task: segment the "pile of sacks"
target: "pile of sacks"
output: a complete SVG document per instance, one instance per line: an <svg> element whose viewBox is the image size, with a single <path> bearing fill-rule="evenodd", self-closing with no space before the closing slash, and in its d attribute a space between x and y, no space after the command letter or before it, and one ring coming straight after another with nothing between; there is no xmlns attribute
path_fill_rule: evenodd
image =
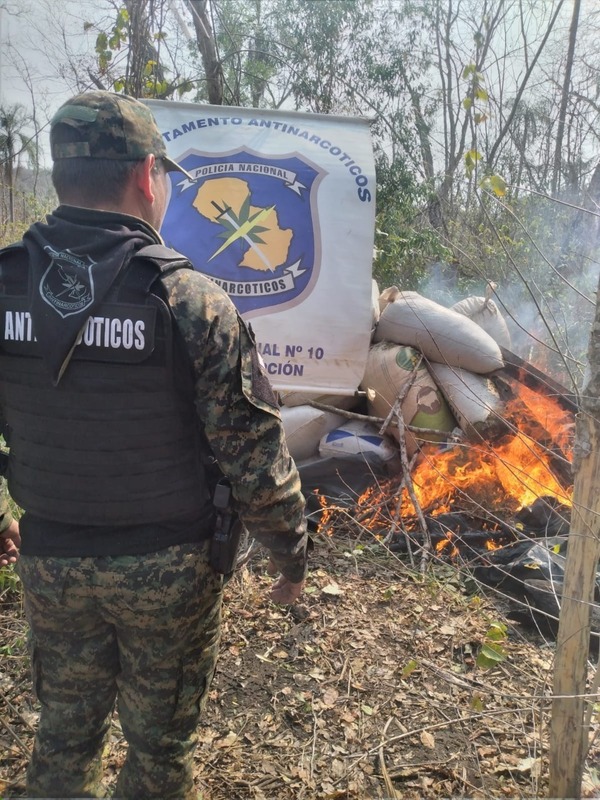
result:
<svg viewBox="0 0 600 800"><path fill-rule="evenodd" d="M504 366L500 347L510 348L510 337L506 323L492 297L469 297L447 308L414 292L391 287L380 293L374 281L372 339L365 372L356 397L324 396L314 397L294 392L281 394L283 421L290 451L300 468L314 472L316 463L323 460L359 460L380 472L392 473L400 470L399 443L402 435L409 459L417 450L420 441L443 441L453 434L471 440L485 436L486 431L500 416L502 402L490 375ZM380 435L381 426L366 420L348 418L334 411L322 410L309 405L310 401L359 414L387 419L400 396L403 400L398 404L405 424L424 432L415 432L399 428L393 412L385 432ZM413 381L407 391L406 381Z"/></svg>

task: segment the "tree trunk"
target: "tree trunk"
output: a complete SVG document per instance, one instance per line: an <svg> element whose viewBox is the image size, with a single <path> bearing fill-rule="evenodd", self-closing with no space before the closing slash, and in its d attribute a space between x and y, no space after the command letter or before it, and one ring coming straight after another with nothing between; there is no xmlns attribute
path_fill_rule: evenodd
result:
<svg viewBox="0 0 600 800"><path fill-rule="evenodd" d="M130 42L127 82L127 92L136 98L144 96L145 70L148 59L148 50L150 38L150 17L147 0L126 0L125 5L129 14Z"/></svg>
<svg viewBox="0 0 600 800"><path fill-rule="evenodd" d="M207 0L185 0L192 15L198 48L201 54L205 71L209 104L223 105L223 88L224 84L222 66L218 56L214 34L207 10Z"/></svg>
<svg viewBox="0 0 600 800"><path fill-rule="evenodd" d="M567 554L555 663L551 732L549 796L553 797L570 798L580 797L582 775L587 748L588 732L584 725L584 713L591 616L597 566L600 555L600 495L597 490L600 465L600 286L589 350L591 379L581 395L581 408L577 422L577 439L574 464L575 480L572 517Z"/></svg>
<svg viewBox="0 0 600 800"><path fill-rule="evenodd" d="M568 51L561 97L561 102L559 112L558 125L553 164L552 189L552 195L555 196L560 184L560 178L562 170L562 151L566 117L569 95L577 34L579 17L581 4L581 0L574 0L573 11L570 29Z"/></svg>

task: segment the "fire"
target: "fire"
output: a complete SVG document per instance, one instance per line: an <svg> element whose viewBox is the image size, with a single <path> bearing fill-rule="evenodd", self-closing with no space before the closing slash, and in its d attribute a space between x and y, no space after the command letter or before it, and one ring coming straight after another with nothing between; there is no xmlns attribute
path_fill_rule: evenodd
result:
<svg viewBox="0 0 600 800"><path fill-rule="evenodd" d="M433 516L459 509L501 518L511 515L541 497L555 497L562 505L571 505L570 463L574 425L573 415L565 411L553 400L519 385L518 392L505 406L506 431L500 440L458 444L444 451L428 443L422 450L420 462L411 475L412 487L419 509L428 515ZM417 510L405 485L400 492L397 478L366 491L358 500L354 518L361 524L376 532L389 530L391 523L414 518ZM445 551L454 546L451 533L437 546ZM321 521L321 528L332 520L331 515Z"/></svg>
<svg viewBox="0 0 600 800"><path fill-rule="evenodd" d="M551 398L535 392L520 383L519 388L519 397L523 402L539 424L551 435L558 446L570 455L572 451L574 419L572 414L564 411L556 401Z"/></svg>
<svg viewBox="0 0 600 800"><path fill-rule="evenodd" d="M457 547L453 544L452 540L453 536L452 532L446 532L446 538L439 541L435 548L436 552L439 554L449 555L451 558L455 557L458 553Z"/></svg>
<svg viewBox="0 0 600 800"><path fill-rule="evenodd" d="M547 462L547 457L540 447L525 435L519 433L504 447L497 449L496 475L506 494L514 498L519 508L530 504L541 496L551 496L557 498L562 504L569 504L570 500L565 491L551 471Z"/></svg>
<svg viewBox="0 0 600 800"><path fill-rule="evenodd" d="M501 544L497 542L490 538L486 540L485 544L485 548L490 551L498 549L499 549L503 546Z"/></svg>
<svg viewBox="0 0 600 800"><path fill-rule="evenodd" d="M423 459L413 476L416 497L422 508L435 507L437 512L446 511L461 497L489 511L496 509L518 509L530 504L541 496L554 497L562 504L571 505L571 493L566 476L570 468L573 428L572 415L566 413L550 398L539 395L521 386L518 396L507 404L505 418L512 430L498 442L482 442L476 445L460 445L444 453L436 453L430 446L423 454ZM401 508L402 515L414 513L413 504L407 495Z"/></svg>

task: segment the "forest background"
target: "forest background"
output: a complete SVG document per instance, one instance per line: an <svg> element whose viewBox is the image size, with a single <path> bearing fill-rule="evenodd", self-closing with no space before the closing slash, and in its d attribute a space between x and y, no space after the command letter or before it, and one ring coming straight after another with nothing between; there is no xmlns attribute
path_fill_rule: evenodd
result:
<svg viewBox="0 0 600 800"><path fill-rule="evenodd" d="M381 288L394 284L447 304L495 284L495 298L510 323L514 350L574 388L582 384L598 271L598 216L600 197L600 8L594 0L92 0L0 0L0 244L17 239L27 225L52 207L54 199L48 180L47 126L54 109L73 92L98 87L145 97L369 117L376 155L377 193L374 274Z"/></svg>

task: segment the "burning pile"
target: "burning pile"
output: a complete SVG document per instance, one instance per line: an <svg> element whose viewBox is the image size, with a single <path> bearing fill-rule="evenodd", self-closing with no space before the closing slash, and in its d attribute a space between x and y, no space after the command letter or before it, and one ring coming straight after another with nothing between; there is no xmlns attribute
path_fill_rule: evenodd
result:
<svg viewBox="0 0 600 800"><path fill-rule="evenodd" d="M283 397L282 414L290 448L299 466L305 494L313 493L308 505L323 531L353 522L394 547L410 549L410 542L445 555L455 555L465 538L483 551L515 541L528 526L527 509L536 506L536 513L553 517L553 527L563 529L556 515L568 516L572 484L571 457L575 405L566 390L506 349L511 343L506 324L490 297L470 297L449 309L417 294L392 287L375 296L373 336L365 374L356 398L308 398L290 393Z"/></svg>
<svg viewBox="0 0 600 800"><path fill-rule="evenodd" d="M507 523L542 498L551 506L569 507L571 503L570 463L574 428L573 415L560 407L556 401L520 385L515 388L515 397L506 403L503 432L495 438L472 443L461 442L441 449L430 444L422 448L419 461L410 476L411 488L410 492L406 480L391 479L367 490L356 501L356 515L362 524L377 536L391 540L390 532L419 533L419 514L432 520L454 514L461 528L469 515L474 521L473 528L482 525L491 532L506 533Z"/></svg>
<svg viewBox="0 0 600 800"><path fill-rule="evenodd" d="M556 615L570 516L573 479L571 465L576 404L566 389L508 350L510 339L497 309L488 298L467 298L461 310L444 308L413 292L401 292L393 287L379 296L379 313L363 382L362 408L334 407L334 398L312 404L311 411L332 416L328 423L334 430L321 435L317 457L299 464L305 492L312 492L313 513L321 533L356 530L360 538L367 533L397 552L454 560L468 567L479 582L506 588L517 573L511 591L529 606ZM351 457L362 466L363 485L340 473ZM337 487L331 490L333 472L341 478ZM343 418L354 417L350 426Z"/></svg>

